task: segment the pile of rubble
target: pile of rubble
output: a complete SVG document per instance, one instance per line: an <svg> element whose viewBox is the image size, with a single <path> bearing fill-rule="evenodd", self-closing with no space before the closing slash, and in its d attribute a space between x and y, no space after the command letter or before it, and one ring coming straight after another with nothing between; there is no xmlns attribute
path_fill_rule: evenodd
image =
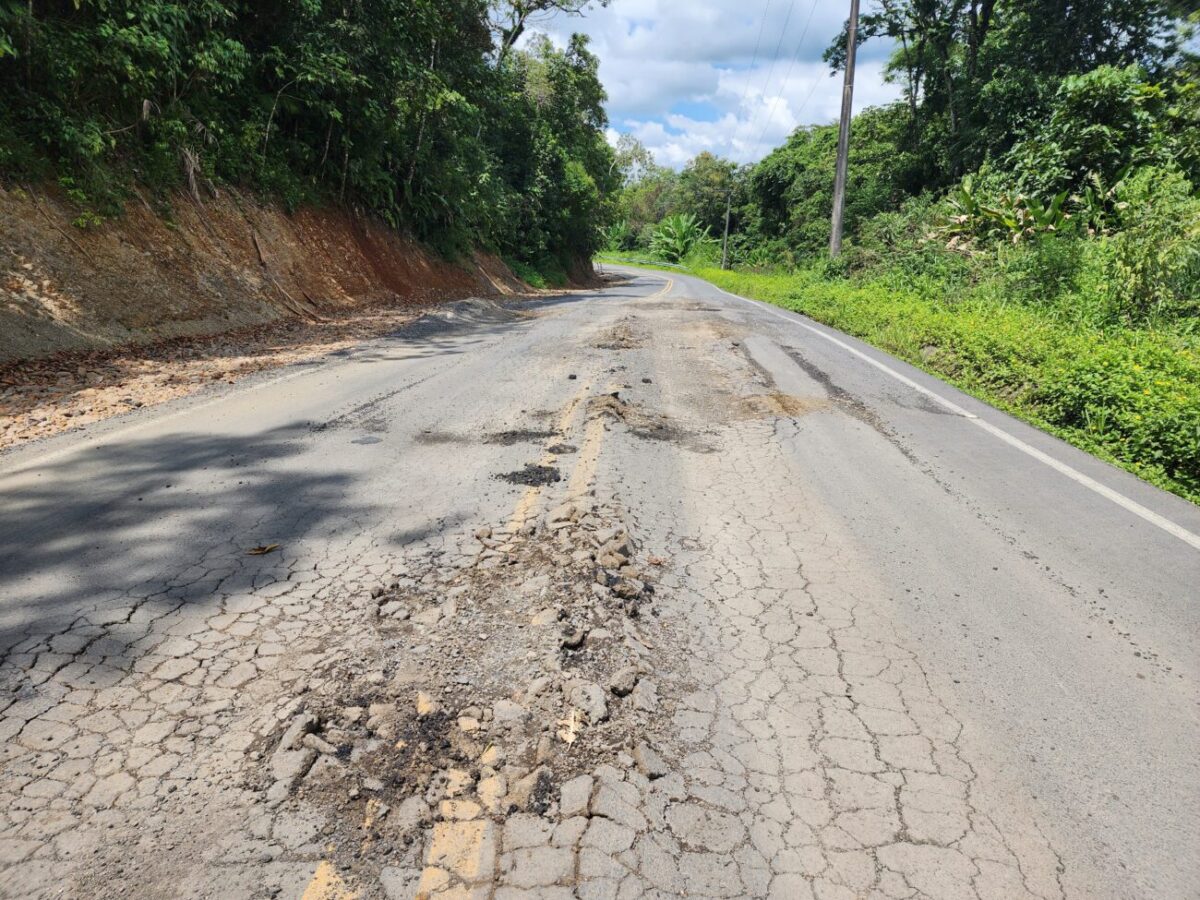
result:
<svg viewBox="0 0 1200 900"><path fill-rule="evenodd" d="M683 788L656 750L655 725L662 718L653 662L654 648L667 633L654 611L655 570L666 562L652 556L639 565L633 538L615 513L586 500L562 505L536 523L474 532L475 552L469 556L427 551L361 600L374 641L358 641L358 651L312 680L317 685L261 749L260 783L268 804L316 804L329 822L324 838L348 883L382 884L387 896L473 895L474 889L575 883L578 855L586 848L633 842L631 829L645 829L644 794L661 795L662 804Z"/></svg>

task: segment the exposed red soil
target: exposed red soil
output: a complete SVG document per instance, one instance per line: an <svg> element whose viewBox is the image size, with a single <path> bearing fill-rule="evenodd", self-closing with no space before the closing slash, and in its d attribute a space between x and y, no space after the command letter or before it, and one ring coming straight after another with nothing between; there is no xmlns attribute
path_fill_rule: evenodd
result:
<svg viewBox="0 0 1200 900"><path fill-rule="evenodd" d="M84 230L71 224L79 213L67 200L44 190L0 186L0 449L193 392L203 386L335 350L387 332L435 302L529 290L499 260L480 254L460 265L445 260L380 224L342 209L306 209L290 214L227 189L200 204L187 195L175 198L168 218L137 200L118 218Z"/></svg>

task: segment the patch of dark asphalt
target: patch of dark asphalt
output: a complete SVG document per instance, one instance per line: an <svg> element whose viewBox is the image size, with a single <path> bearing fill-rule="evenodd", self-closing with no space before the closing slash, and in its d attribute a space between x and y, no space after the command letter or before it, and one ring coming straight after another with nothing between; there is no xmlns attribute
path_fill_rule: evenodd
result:
<svg viewBox="0 0 1200 900"><path fill-rule="evenodd" d="M419 444L432 446L463 443L468 443L471 439L463 435L450 432L432 431L422 431L413 438L414 442Z"/></svg>
<svg viewBox="0 0 1200 900"><path fill-rule="evenodd" d="M506 446L537 441L558 436L557 432L548 430L522 429L517 429L493 433L485 438L484 443L496 445Z"/></svg>
<svg viewBox="0 0 1200 900"><path fill-rule="evenodd" d="M562 480L561 474L557 468L550 466L531 464L527 464L523 469L512 472L495 475L497 479L513 484L529 486L541 486L556 483Z"/></svg>

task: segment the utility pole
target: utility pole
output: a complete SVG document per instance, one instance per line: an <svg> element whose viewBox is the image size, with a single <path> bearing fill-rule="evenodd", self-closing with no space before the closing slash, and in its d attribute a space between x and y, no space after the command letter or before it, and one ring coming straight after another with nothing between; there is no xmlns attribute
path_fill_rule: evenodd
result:
<svg viewBox="0 0 1200 900"><path fill-rule="evenodd" d="M830 243L830 258L837 258L842 250L845 197L847 177L851 120L852 115L858 21L859 17L859 0L851 0L845 74L839 136Z"/></svg>
<svg viewBox="0 0 1200 900"><path fill-rule="evenodd" d="M727 206L724 223L724 237L722 247L722 256L721 269L725 270L729 268L728 263L728 247L730 224L732 192L731 189L727 195Z"/></svg>

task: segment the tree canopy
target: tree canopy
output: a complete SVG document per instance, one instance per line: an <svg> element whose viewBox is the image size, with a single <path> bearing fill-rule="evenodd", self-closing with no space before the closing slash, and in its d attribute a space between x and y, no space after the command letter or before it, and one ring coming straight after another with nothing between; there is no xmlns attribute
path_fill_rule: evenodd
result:
<svg viewBox="0 0 1200 900"><path fill-rule="evenodd" d="M315 200L341 201L372 213L452 252L480 244L521 260L569 266L593 252L610 193L620 184L603 132L606 122L596 60L581 37L562 50L536 40L527 51L510 50L515 37L492 31L498 12L520 31L535 12L580 10L582 3L472 0L377 0L369 4L288 0L5 0L0 5L0 172L10 176L70 179L74 196L101 213L115 213L124 197L122 186L134 180L165 189L184 182L197 191L211 180L252 186L292 204Z"/></svg>

